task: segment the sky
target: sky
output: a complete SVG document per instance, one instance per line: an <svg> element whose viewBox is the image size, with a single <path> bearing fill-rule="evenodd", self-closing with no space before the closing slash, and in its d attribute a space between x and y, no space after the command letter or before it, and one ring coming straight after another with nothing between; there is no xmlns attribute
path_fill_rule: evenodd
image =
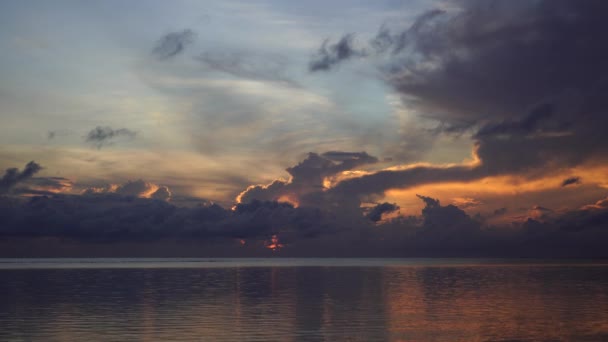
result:
<svg viewBox="0 0 608 342"><path fill-rule="evenodd" d="M127 255L318 256L506 256L605 257L608 238L608 140L605 135L608 80L608 35L603 15L608 9L606 1L543 0L522 2L461 0L375 1L63 1L3 1L0 5L0 171L0 240L4 256Z"/></svg>

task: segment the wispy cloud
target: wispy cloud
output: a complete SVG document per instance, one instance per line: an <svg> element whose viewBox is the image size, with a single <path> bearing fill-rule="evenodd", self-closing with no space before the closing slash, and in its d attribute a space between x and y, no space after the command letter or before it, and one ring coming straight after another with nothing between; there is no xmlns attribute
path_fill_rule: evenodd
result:
<svg viewBox="0 0 608 342"><path fill-rule="evenodd" d="M153 55L160 60L166 60L174 57L178 55L184 51L187 46L193 43L196 37L195 32L189 29L183 29L185 30L174 32L168 33L159 39L155 46L152 50Z"/></svg>
<svg viewBox="0 0 608 342"><path fill-rule="evenodd" d="M128 128L113 129L107 126L97 126L88 133L85 138L86 142L90 143L95 146L99 149L108 144L112 144L116 141L121 139L125 139L130 140L136 138L137 132L127 129Z"/></svg>

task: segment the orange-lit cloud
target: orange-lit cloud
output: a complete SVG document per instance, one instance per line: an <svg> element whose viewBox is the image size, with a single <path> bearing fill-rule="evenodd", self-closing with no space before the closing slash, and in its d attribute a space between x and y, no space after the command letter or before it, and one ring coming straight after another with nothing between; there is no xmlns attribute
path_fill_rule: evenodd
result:
<svg viewBox="0 0 608 342"><path fill-rule="evenodd" d="M501 207L500 203L521 203L518 207L531 207L538 204L539 199L546 198L546 202L559 202L568 205L566 198L555 198L556 194L567 195L572 209L577 207L577 203L589 203L590 199L596 198L608 184L608 167L595 165L596 166L580 167L555 171L549 169L547 175L539 175L534 178L518 175L509 175L489 177L466 182L440 182L416 186L405 189L392 189L385 192L386 198L391 201L395 201L408 211L419 211L422 207L421 203L416 199L415 194L423 194L440 199L444 202L452 203L466 210L477 209L492 211ZM580 188L569 189L561 187L562 181L574 174L580 176L583 184Z"/></svg>
<svg viewBox="0 0 608 342"><path fill-rule="evenodd" d="M293 194L286 194L281 196L276 200L279 202L284 202L293 205L296 209L299 205L298 197Z"/></svg>
<svg viewBox="0 0 608 342"><path fill-rule="evenodd" d="M82 194L94 194L115 193L120 195L131 196L142 198L165 200L170 200L172 194L168 187L155 184L154 183L146 182L140 179L136 181L129 181L121 185L115 184L110 184L99 187L89 187L82 191Z"/></svg>

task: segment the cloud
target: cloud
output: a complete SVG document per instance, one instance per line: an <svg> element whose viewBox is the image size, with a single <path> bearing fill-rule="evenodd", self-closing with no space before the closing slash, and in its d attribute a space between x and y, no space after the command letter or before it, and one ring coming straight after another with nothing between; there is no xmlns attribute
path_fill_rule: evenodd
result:
<svg viewBox="0 0 608 342"><path fill-rule="evenodd" d="M569 177L571 178L564 179L561 184L562 187L567 187L565 186L580 184L581 182L581 178L579 177Z"/></svg>
<svg viewBox="0 0 608 342"><path fill-rule="evenodd" d="M329 99L308 89L290 85L279 81L257 80L210 74L208 70L192 65L188 75L151 64L143 78L154 88L172 97L176 97L180 104L175 112L187 116L190 120L185 129L187 134L183 138L187 139L202 154L216 158L230 155L231 151L239 151L239 162L259 163L256 157L260 150L264 150L269 158L282 159L293 153L300 153L326 146L334 146L333 141L352 138L344 132L339 137L332 127L333 118L334 106Z"/></svg>
<svg viewBox="0 0 608 342"><path fill-rule="evenodd" d="M437 135L460 131L472 132L474 163L448 166L430 165L414 165L371 173L340 182L330 192L347 196L364 196L368 194L380 194L389 189L413 187L422 184L457 181L464 182L489 176L512 175L534 178L562 169L572 168L587 163L608 162L605 152L608 142L603 129L608 123L605 113L608 102L602 94L608 90L608 83L603 75L608 74L608 60L602 57L608 52L608 38L604 33L608 26L602 15L608 8L608 3L601 1L558 1L525 2L477 1L453 2L449 9L425 11L409 28L393 31L384 25L369 45L375 54L366 54L367 58L378 63L382 80L396 92L411 111L421 116L431 113L431 118L438 122ZM344 58L321 58L319 70L326 70L350 58L347 52Z"/></svg>
<svg viewBox="0 0 608 342"><path fill-rule="evenodd" d="M546 221L551 218L555 216L555 211L549 208L544 207L539 205L536 205L529 209L525 217L525 219L532 219L538 221Z"/></svg>
<svg viewBox="0 0 608 342"><path fill-rule="evenodd" d="M172 195L170 189L166 186L162 186L139 179L134 181L128 181L120 185L114 184L110 184L98 187L90 187L85 189L82 193L84 195L95 195L116 194L122 196L141 198L148 198L166 201L170 200Z"/></svg>
<svg viewBox="0 0 608 342"><path fill-rule="evenodd" d="M153 55L160 60L166 60L174 57L183 52L186 47L194 42L196 36L195 32L189 29L185 29L185 30L174 32L169 33L160 38L156 44L152 51L152 55Z"/></svg>
<svg viewBox="0 0 608 342"><path fill-rule="evenodd" d="M70 135L72 133L70 130L64 129L60 129L58 130L49 130L47 133L47 138L48 140L52 140L56 138L61 136L61 137Z"/></svg>
<svg viewBox="0 0 608 342"><path fill-rule="evenodd" d="M413 165L401 170L382 170L359 177L343 180L328 191L340 197L358 197L372 194L377 195L381 195L386 191L390 189L403 189L413 187L417 185L444 182L464 182L475 179L480 177L479 169L475 166L464 165L446 166L445 167L428 165Z"/></svg>
<svg viewBox="0 0 608 342"><path fill-rule="evenodd" d="M245 204L238 204L234 210L227 210L216 204L206 204L193 207L178 207L163 201L122 195L117 193L107 193L92 195L65 195L43 196L19 200L0 199L0 237L56 237L67 238L83 241L137 241L142 242L168 238L196 239L206 241L221 239L255 239L263 241L279 232L286 237L301 238L318 234L320 229L328 227L321 222L324 216L316 209L297 209L286 203L255 201Z"/></svg>
<svg viewBox="0 0 608 342"><path fill-rule="evenodd" d="M380 62L385 81L412 103L450 122L460 119L475 120L516 117L544 102L556 102L558 97L569 97L572 102L594 98L606 85L601 75L608 65L602 57L608 39L602 35L606 26L600 14L608 7L603 1L578 2L563 0L553 1L546 0L524 3L493 1L453 1L451 10L432 9L423 13L406 29L393 32L384 24L369 44L378 54L368 54L369 58L383 57ZM331 60L337 62L349 61L347 58Z"/></svg>
<svg viewBox="0 0 608 342"><path fill-rule="evenodd" d="M400 209L396 204L388 203L389 202L384 202L373 207L367 215L367 216L371 221L376 222L380 221L382 219L382 215L387 213L391 213L396 211Z"/></svg>
<svg viewBox="0 0 608 342"><path fill-rule="evenodd" d="M358 57L362 57L366 55L366 51L357 49L353 46L354 34L346 34L336 43L330 44L329 38L325 40L317 52L313 57L309 64L309 72L328 71L343 61Z"/></svg>
<svg viewBox="0 0 608 342"><path fill-rule="evenodd" d="M156 191L151 194L150 198L154 199L167 201L171 199L172 195L172 194L168 187L166 186L160 186Z"/></svg>
<svg viewBox="0 0 608 342"><path fill-rule="evenodd" d="M421 195L417 195L426 205L421 212L424 219L423 228L427 231L440 232L438 236L444 236L446 233L450 235L456 230L456 234L461 234L465 231L474 231L479 229L480 225L479 223L474 221L468 214L456 206L454 205L441 206L440 201L439 200Z"/></svg>
<svg viewBox="0 0 608 342"><path fill-rule="evenodd" d="M103 242L166 243L173 244L177 241L203 242L209 245L224 246L231 241L245 240L247 244L234 243L235 248L251 245L250 255L266 255L265 243L274 237L285 247L280 250L285 255L313 256L317 255L420 256L516 256L573 257L606 256L605 244L608 240L608 206L599 205L560 213L537 207L539 211L555 214L540 219L529 218L521 224L504 227L484 226L455 205L443 205L435 198L419 195L425 205L420 216L398 217L376 221L377 215L348 214L331 208L295 207L288 203L255 200L237 204L233 210L227 210L216 204L208 203L192 207L178 207L167 202L112 193L92 195L56 195L25 198L0 197L0 238L31 241L41 238L55 237L62 241L94 243ZM398 209L394 204L382 203L374 208L379 215ZM239 253L236 249L231 249L226 253ZM28 255L28 250L22 250L23 255Z"/></svg>
<svg viewBox="0 0 608 342"><path fill-rule="evenodd" d="M593 204L586 205L581 208L581 210L590 210L603 209L608 208L608 198L604 198L599 200Z"/></svg>
<svg viewBox="0 0 608 342"><path fill-rule="evenodd" d="M291 86L298 87L297 83L286 75L287 59L282 55L257 54L252 52L240 51L207 51L194 58L203 64L209 70L231 75L238 78L276 82Z"/></svg>
<svg viewBox="0 0 608 342"><path fill-rule="evenodd" d="M6 170L3 176L0 180L0 194L4 194L9 192L16 185L29 179L35 174L39 172L42 168L40 165L33 161L29 161L21 172L16 168L10 168Z"/></svg>
<svg viewBox="0 0 608 342"><path fill-rule="evenodd" d="M259 185L251 186L240 194L236 200L241 203L246 203L254 199L261 200L269 200L273 201L280 200L289 201L298 204L311 205L318 199L315 195L324 190L324 182L327 178L363 165L378 163L378 158L369 155L365 152L353 152L331 151L320 154L310 152L305 160L294 166L286 169L291 177L289 181L277 180L268 185ZM308 195L314 195L310 198Z"/></svg>
<svg viewBox="0 0 608 342"><path fill-rule="evenodd" d="M72 180L62 177L32 177L24 181L12 190L12 193L19 195L51 195L53 194L70 192L74 184Z"/></svg>
<svg viewBox="0 0 608 342"><path fill-rule="evenodd" d="M135 181L129 181L118 187L115 191L115 193L126 196L147 197L143 195L149 193L156 190L157 187L140 179Z"/></svg>
<svg viewBox="0 0 608 342"><path fill-rule="evenodd" d="M115 140L122 139L132 139L136 137L137 133L126 128L114 129L107 126L103 127L101 126L97 126L89 132L86 136L86 141L94 145L99 149L105 145L112 144Z"/></svg>
<svg viewBox="0 0 608 342"><path fill-rule="evenodd" d="M504 120L500 122L492 122L483 126L476 132L475 137L479 139L489 136L504 136L515 135L528 136L532 134L545 132L549 134L552 133L559 134L562 132L567 133L567 126L562 124L561 130L556 129L555 131L545 131L544 126L552 123L553 112L554 110L552 105L548 104L543 104L532 110L529 114L528 114L519 120Z"/></svg>
<svg viewBox="0 0 608 342"><path fill-rule="evenodd" d="M476 199L468 197L456 197L452 199L452 204L460 208L467 209L476 207L482 204L482 202Z"/></svg>

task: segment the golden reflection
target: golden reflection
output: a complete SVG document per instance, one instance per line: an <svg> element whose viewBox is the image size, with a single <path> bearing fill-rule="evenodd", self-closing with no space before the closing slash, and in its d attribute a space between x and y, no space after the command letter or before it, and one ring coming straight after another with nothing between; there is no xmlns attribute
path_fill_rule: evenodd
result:
<svg viewBox="0 0 608 342"><path fill-rule="evenodd" d="M562 284L559 291L552 288L552 284L541 281L530 281L532 277L547 277L547 270L513 266L500 269L477 267L467 268L434 267L408 268L383 268L386 284L385 303L392 340L402 341L441 340L448 336L455 341L479 341L498 340L508 336L515 340L564 340L564 337L591 335L607 336L606 323L595 324L608 321L608 314L595 316L584 308L605 305L607 298L601 297L575 295ZM567 301L561 302L562 295L570 294ZM591 286L590 291L600 290ZM557 277L557 272L548 277ZM428 330L420 327L433 327ZM586 328L580 326L584 321Z"/></svg>

